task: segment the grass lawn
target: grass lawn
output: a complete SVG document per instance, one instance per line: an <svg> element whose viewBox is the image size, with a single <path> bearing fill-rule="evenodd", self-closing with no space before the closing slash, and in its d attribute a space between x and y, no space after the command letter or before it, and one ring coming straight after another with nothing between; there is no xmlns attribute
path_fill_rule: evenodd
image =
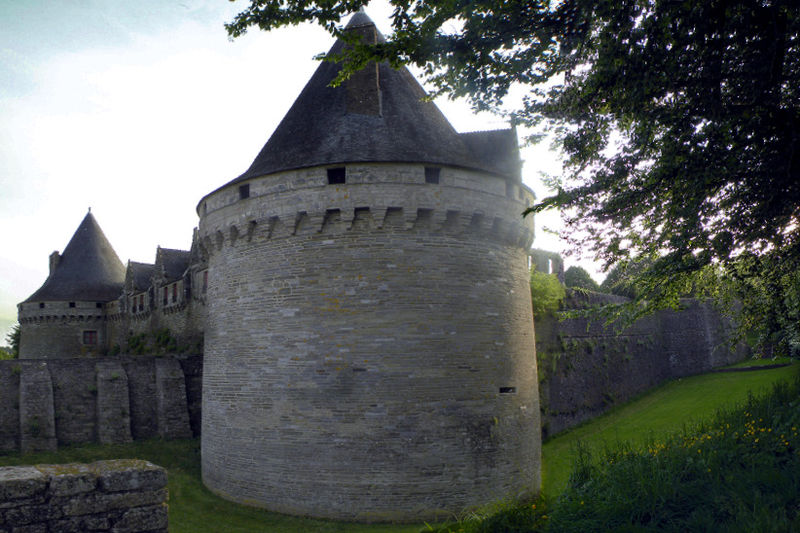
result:
<svg viewBox="0 0 800 533"><path fill-rule="evenodd" d="M142 458L167 468L169 475L169 508L170 532L299 532L414 533L427 530L425 524L407 525L367 525L307 519L277 514L228 502L214 495L203 486L200 477L199 439L179 441L141 441L124 445L87 445L61 448L58 452L21 455L0 455L0 466L26 464L82 462L119 458ZM781 368L749 372L715 373L687 378L670 383L601 417L549 440L543 447L543 492L552 498L563 489L570 474L574 444L579 440L591 447L601 447L606 443L626 441L634 445L679 429L688 423L707 418L715 413L718 408L743 401L750 391L757 392L769 389L777 381L790 379L800 374L800 363Z"/></svg>
<svg viewBox="0 0 800 533"><path fill-rule="evenodd" d="M56 452L47 452L23 455L0 455L0 466L76 462L91 462L103 459L132 458L145 459L168 469L169 511L170 531L192 533L208 532L223 533L290 532L294 533L305 532L402 533L420 532L425 524L411 525L396 525L386 524L368 525L307 519L283 515L232 503L216 496L202 485L200 470L200 439L171 441L151 440L122 445L85 445L61 448Z"/></svg>
<svg viewBox="0 0 800 533"><path fill-rule="evenodd" d="M770 390L773 384L782 380L789 380L800 374L800 364L794 364L785 367L747 372L712 373L685 378L670 382L632 402L621 406L587 423L555 436L544 443L542 451L543 475L543 492L552 498L563 490L570 474L575 444L580 441L589 447L597 449L620 442L626 442L633 446L681 429L690 424L710 418L719 409L743 402L751 391L756 394Z"/></svg>

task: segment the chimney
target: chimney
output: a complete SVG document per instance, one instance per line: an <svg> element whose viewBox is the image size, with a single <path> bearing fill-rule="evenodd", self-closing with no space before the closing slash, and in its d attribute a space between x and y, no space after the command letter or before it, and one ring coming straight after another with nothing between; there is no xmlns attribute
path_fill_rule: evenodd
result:
<svg viewBox="0 0 800 533"><path fill-rule="evenodd" d="M381 116L381 97L379 77L379 65L375 62L371 62L362 69L352 74L344 84L347 92L347 113ZM377 29L373 23L358 26L348 27L347 31L356 33L361 36L362 41L371 44L377 43Z"/></svg>
<svg viewBox="0 0 800 533"><path fill-rule="evenodd" d="M55 251L50 254L49 259L49 274L52 275L59 264L60 260L60 255L58 251Z"/></svg>

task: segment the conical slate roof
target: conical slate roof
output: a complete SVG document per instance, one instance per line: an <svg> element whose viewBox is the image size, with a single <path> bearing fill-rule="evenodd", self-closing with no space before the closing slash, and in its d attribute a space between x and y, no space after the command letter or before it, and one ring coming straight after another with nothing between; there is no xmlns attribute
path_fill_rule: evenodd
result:
<svg viewBox="0 0 800 533"><path fill-rule="evenodd" d="M328 86L342 68L338 63L323 62L316 71L248 170L225 186L244 180L281 171L316 166L357 162L400 162L436 164L479 169L519 181L519 155L513 130L504 130L505 136L514 135L513 150L509 150L507 139L495 132L482 142L475 139L488 131L472 133L468 140L454 129L434 103L424 100L425 91L406 68L395 70L386 63L368 65L337 88ZM350 19L347 29L358 33L369 42L382 42L383 38L370 18L361 11ZM476 156L472 149L476 142L485 147L494 144L493 140L502 138L502 142L493 150L480 150L486 157ZM341 52L346 44L339 39L330 50L329 55Z"/></svg>
<svg viewBox="0 0 800 533"><path fill-rule="evenodd" d="M105 236L93 215L89 211L61 255L57 264L40 288L24 302L41 301L91 301L106 302L117 298L121 295L125 277L126 269Z"/></svg>

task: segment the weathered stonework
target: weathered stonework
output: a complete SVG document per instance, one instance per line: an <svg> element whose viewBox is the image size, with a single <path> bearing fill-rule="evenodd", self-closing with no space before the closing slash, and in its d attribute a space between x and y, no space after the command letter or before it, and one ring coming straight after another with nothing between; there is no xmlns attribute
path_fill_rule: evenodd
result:
<svg viewBox="0 0 800 533"><path fill-rule="evenodd" d="M586 318L571 318L561 321L551 317L536 317L537 351L539 363L543 435L550 436L593 418L668 380L704 372L745 359L750 354L745 345L731 346L732 322L708 301L685 299L681 311L663 310L639 320L623 331L618 331L612 326L604 326L601 320L592 321ZM625 298L603 294L571 292L565 304L568 309L584 308L604 303L625 302Z"/></svg>
<svg viewBox="0 0 800 533"><path fill-rule="evenodd" d="M0 468L0 532L82 533L87 531L129 533L164 533L168 532L167 493L167 475L164 469L143 460L114 460L83 464L45 465L8 467Z"/></svg>
<svg viewBox="0 0 800 533"><path fill-rule="evenodd" d="M208 254L210 274L204 369L202 449L204 483L224 497L282 512L351 520L417 520L443 516L497 499L536 493L540 484L538 394L526 252L533 237L532 221L519 215L533 199L527 188L484 173L443 166L438 184L425 183L424 165L348 164L346 185L327 185L326 167L290 171L250 181L250 198L240 201L235 185L206 197L199 231Z"/></svg>
<svg viewBox="0 0 800 533"><path fill-rule="evenodd" d="M137 439L159 437L170 439L193 437L199 430L202 356L176 358L132 357L59 359L46 361L26 360L0 360L0 452L55 450L57 446L91 442L122 443Z"/></svg>

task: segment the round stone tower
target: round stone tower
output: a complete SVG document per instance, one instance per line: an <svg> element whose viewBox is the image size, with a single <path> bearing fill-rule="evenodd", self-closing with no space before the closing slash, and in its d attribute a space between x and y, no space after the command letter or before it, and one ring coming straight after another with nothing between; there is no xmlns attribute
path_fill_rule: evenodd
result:
<svg viewBox="0 0 800 533"><path fill-rule="evenodd" d="M50 270L48 278L38 290L18 306L21 337L20 342L20 359L43 359L72 357L100 352L106 345L106 327L104 311L104 304L119 297L122 292L125 276L125 268L91 212L88 212L62 253L53 252L50 257Z"/></svg>
<svg viewBox="0 0 800 533"><path fill-rule="evenodd" d="M323 62L246 173L203 198L199 203L200 235L209 258L208 316L205 334L202 441L202 468L205 485L224 498L281 512L355 521L411 521L446 516L472 506L537 493L540 483L540 434L537 378L527 256L533 237L533 221L520 215L534 197L521 183L516 134L511 130L458 134L433 104L422 100L424 92L408 71L372 64L335 89L328 86L338 71L338 65ZM347 27L368 39L382 38L366 15L358 12Z"/></svg>

